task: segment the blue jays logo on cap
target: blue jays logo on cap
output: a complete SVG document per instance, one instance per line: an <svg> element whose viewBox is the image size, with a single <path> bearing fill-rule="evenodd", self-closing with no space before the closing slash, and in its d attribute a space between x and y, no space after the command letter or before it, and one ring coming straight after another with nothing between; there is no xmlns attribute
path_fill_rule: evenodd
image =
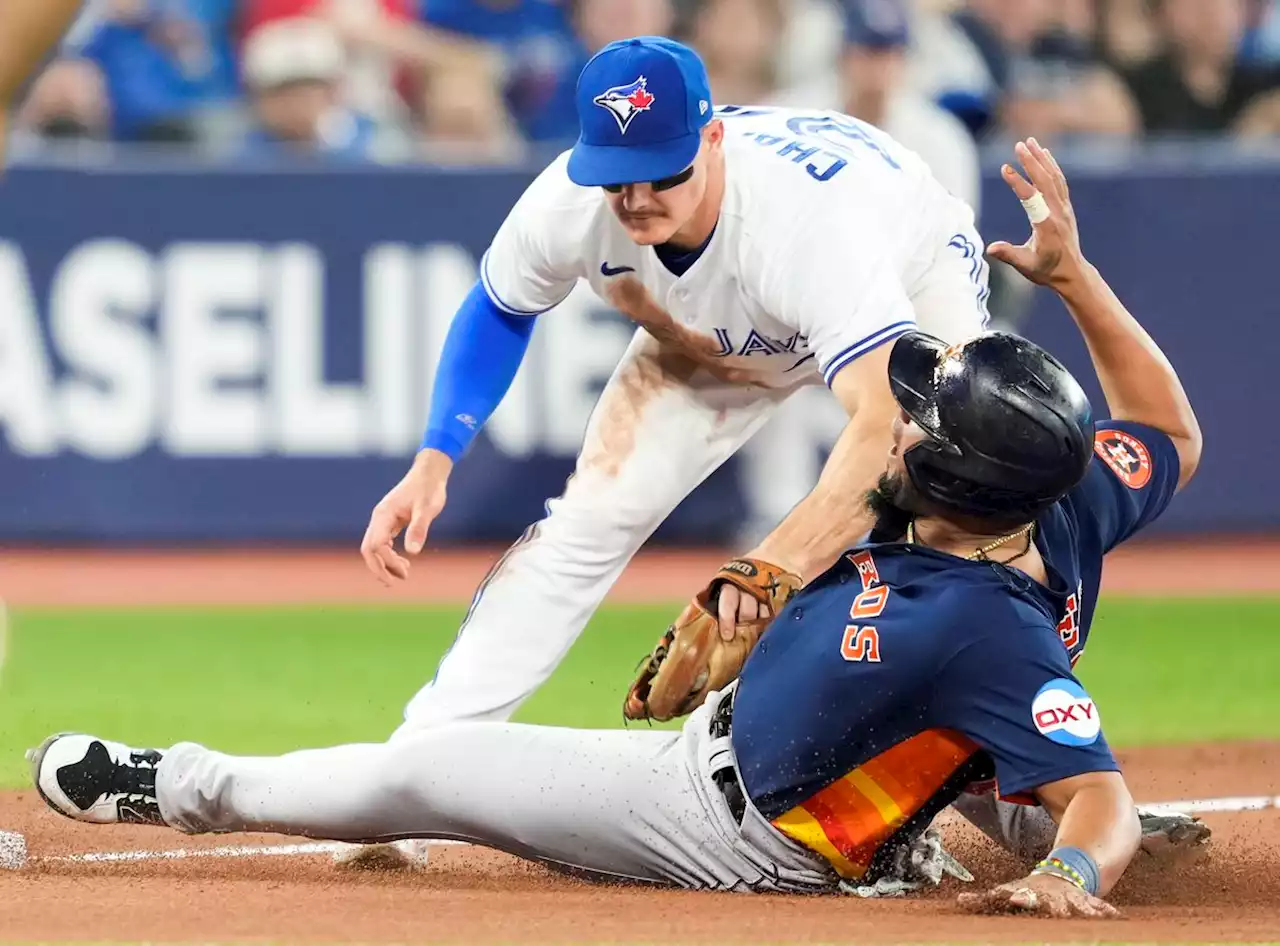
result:
<svg viewBox="0 0 1280 946"><path fill-rule="evenodd" d="M703 64L693 49L665 37L643 36L613 42L596 53L584 66L577 83L575 102L581 130L566 167L571 181L582 186L604 186L661 180L679 173L694 162L701 145L701 129L713 119L709 81Z"/></svg>
<svg viewBox="0 0 1280 946"><path fill-rule="evenodd" d="M647 78L640 76L630 84L609 88L592 100L594 104L609 111L615 119L621 133L625 134L634 117L641 112L648 111L656 100L655 96L647 91Z"/></svg>

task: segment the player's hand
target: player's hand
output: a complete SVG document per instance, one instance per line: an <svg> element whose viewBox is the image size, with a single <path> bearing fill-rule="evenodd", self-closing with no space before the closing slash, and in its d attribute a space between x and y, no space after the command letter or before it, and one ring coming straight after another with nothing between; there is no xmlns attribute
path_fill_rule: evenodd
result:
<svg viewBox="0 0 1280 946"><path fill-rule="evenodd" d="M1023 879L997 886L984 893L962 893L956 900L962 908L975 913L993 913L1036 914L1060 919L1074 917L1099 918L1115 918L1121 914L1114 906L1067 881L1051 875L1033 874Z"/></svg>
<svg viewBox="0 0 1280 946"><path fill-rule="evenodd" d="M642 661L623 701L624 719L667 721L686 714L701 706L710 692L723 689L738 677L751 652L774 614L778 613L798 592L802 583L800 577L764 560L740 557L724 564L668 627L646 659ZM745 612L759 617L733 627L739 606L739 592L742 599L753 599L753 606ZM734 590L732 609L719 610L729 588ZM728 617L730 633L726 635L723 627Z"/></svg>
<svg viewBox="0 0 1280 946"><path fill-rule="evenodd" d="M722 640L728 642L734 639L737 624L752 621L762 616L760 603L733 585L721 585L718 595L717 606L717 616L719 631Z"/></svg>
<svg viewBox="0 0 1280 946"><path fill-rule="evenodd" d="M991 257L1009 264L1034 283L1046 286L1060 285L1077 277L1087 266L1081 249L1078 228L1070 200L1066 178L1053 156L1034 139L1030 138L1015 145L1015 153L1026 174L1026 178L1009 164L1003 165L1001 172L1005 181L1024 206L1032 223L1031 237L1019 247L1000 240L993 243L986 250Z"/></svg>
<svg viewBox="0 0 1280 946"><path fill-rule="evenodd" d="M395 551L394 540L405 529L404 549L409 555L416 555L422 550L431 524L444 507L446 500L446 483L454 462L448 456L436 450L424 449L418 455L409 471L396 486L392 488L374 508L361 545L361 553L369 570L386 585L392 585L392 579L405 580L409 575L409 559Z"/></svg>

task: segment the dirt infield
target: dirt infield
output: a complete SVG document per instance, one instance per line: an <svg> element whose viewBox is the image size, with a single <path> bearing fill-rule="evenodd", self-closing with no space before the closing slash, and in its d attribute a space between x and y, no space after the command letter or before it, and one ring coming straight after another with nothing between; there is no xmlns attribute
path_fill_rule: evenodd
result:
<svg viewBox="0 0 1280 946"><path fill-rule="evenodd" d="M1217 834L1205 852L1176 865L1139 861L1113 896L1126 915L1120 921L1062 921L964 915L954 905L955 884L922 899L873 902L844 897L713 894L595 887L474 847L436 848L430 869L414 874L342 873L323 856L185 860L122 864L46 863L0 877L0 940L290 941L333 942L639 942L688 943L902 941L1248 941L1280 938L1280 810L1205 816ZM1280 743L1130 752L1122 760L1137 795L1147 800L1171 800L1192 795L1274 792L1280 770ZM33 792L0 795L0 824L26 832L34 854L45 856L103 850L151 850L243 842L244 837L190 838L157 829L79 826L47 811ZM1014 875L1014 863L967 829L948 828L955 847L982 882Z"/></svg>
<svg viewBox="0 0 1280 946"><path fill-rule="evenodd" d="M235 549L179 551L0 549L0 596L12 605L108 606L210 604L300 604L465 602L502 550L498 549L427 551L417 561L408 581L385 589L365 569L355 546L349 549L296 550L274 549ZM1180 595L1280 593L1280 539L1226 538L1192 542L1132 543L1108 556L1103 593ZM695 551L659 550L640 553L611 591L610 600L617 602L674 601L691 595L733 553L714 549Z"/></svg>

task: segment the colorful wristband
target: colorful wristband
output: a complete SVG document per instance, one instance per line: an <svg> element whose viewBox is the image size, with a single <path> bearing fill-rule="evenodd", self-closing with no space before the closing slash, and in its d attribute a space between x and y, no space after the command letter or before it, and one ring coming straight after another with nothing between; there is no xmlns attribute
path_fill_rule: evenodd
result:
<svg viewBox="0 0 1280 946"><path fill-rule="evenodd" d="M1100 873L1097 865L1093 858L1078 847L1060 847L1055 849L1033 868L1032 874L1045 874L1058 877L1072 883L1092 895L1097 895L1100 884Z"/></svg>

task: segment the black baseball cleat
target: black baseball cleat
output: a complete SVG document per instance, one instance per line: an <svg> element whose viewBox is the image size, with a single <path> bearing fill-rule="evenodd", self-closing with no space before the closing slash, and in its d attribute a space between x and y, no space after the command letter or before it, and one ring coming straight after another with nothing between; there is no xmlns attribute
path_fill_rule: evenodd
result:
<svg viewBox="0 0 1280 946"><path fill-rule="evenodd" d="M156 771L163 754L157 749L138 749L85 734L65 733L49 737L37 748L26 753L36 790L49 807L60 814L77 821L98 824L128 823L164 826L156 796Z"/></svg>

